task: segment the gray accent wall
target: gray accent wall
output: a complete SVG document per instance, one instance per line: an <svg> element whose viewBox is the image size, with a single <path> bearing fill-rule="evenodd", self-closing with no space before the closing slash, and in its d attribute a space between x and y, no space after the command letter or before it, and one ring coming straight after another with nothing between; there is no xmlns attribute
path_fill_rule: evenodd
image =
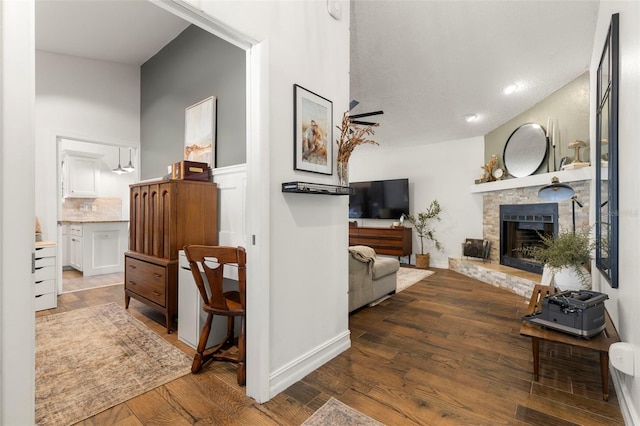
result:
<svg viewBox="0 0 640 426"><path fill-rule="evenodd" d="M246 163L246 66L245 51L192 24L154 56L141 66L141 176L142 180L160 177L167 174L167 166L184 159L184 138L185 108L211 96L217 97L216 143L216 168Z"/></svg>
<svg viewBox="0 0 640 426"><path fill-rule="evenodd" d="M583 140L588 146L580 150L580 157L582 161L589 161L590 157L589 118L590 83L588 71L582 75L550 95L539 103L485 135L485 165L493 154L497 155L499 159L499 165L504 168L503 157L504 147L511 134L521 125L528 123L537 123L546 129L548 117L555 120L556 130L556 167L558 168L562 157L567 156L573 159L574 150L569 148L568 144L576 140ZM553 153L550 146L548 157L549 170L553 172ZM547 173L547 163L544 163L535 173ZM482 172L478 164L478 173ZM517 96L517 93L511 96Z"/></svg>

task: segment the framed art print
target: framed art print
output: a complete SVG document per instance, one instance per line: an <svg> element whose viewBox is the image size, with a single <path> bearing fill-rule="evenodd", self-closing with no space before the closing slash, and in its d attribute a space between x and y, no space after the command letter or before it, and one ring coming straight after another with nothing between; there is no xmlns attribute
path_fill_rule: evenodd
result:
<svg viewBox="0 0 640 426"><path fill-rule="evenodd" d="M294 169L329 175L333 174L332 162L333 162L332 102L294 83Z"/></svg>
<svg viewBox="0 0 640 426"><path fill-rule="evenodd" d="M216 124L216 96L211 96L185 109L185 160L208 163L211 168L215 168L215 146Z"/></svg>

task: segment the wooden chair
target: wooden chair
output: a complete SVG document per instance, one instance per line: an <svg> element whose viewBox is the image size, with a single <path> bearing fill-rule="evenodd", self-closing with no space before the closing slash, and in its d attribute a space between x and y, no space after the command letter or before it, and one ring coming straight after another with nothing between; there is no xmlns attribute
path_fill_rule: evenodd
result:
<svg viewBox="0 0 640 426"><path fill-rule="evenodd" d="M245 385L246 379L245 361L246 349L245 321L246 317L246 253L244 248L240 247L187 245L184 250L196 284L203 301L202 309L207 313L207 319L202 329L192 366L191 373L196 373L201 370L203 364L210 360L227 361L238 363L237 380L239 385ZM223 340L209 349L205 351L211 328L212 320L214 315L227 316L227 333ZM237 266L238 274L238 291L223 291L223 272L226 264ZM241 324L239 337L235 338L234 333L235 317L240 317Z"/></svg>
<svg viewBox="0 0 640 426"><path fill-rule="evenodd" d="M534 289L531 296L527 310L526 314L531 314L542 310L542 301L546 296L555 294L559 291L555 286L541 285L535 285Z"/></svg>

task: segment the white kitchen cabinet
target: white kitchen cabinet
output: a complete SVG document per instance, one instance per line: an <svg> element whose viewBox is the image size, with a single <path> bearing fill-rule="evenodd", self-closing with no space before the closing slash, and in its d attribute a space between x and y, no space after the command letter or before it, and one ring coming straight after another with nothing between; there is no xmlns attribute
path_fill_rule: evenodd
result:
<svg viewBox="0 0 640 426"><path fill-rule="evenodd" d="M69 254L70 266L83 272L83 276L90 276L124 271L124 253L128 248L128 221L113 221L111 222L96 222L74 223L69 226L70 235Z"/></svg>
<svg viewBox="0 0 640 426"><path fill-rule="evenodd" d="M70 262L69 261L70 256L69 255L70 240L69 225L67 224L62 224L61 227L61 251L60 249L62 267L69 266Z"/></svg>
<svg viewBox="0 0 640 426"><path fill-rule="evenodd" d="M74 197L79 198L91 198L99 196L100 178L100 159L88 154L81 155L72 155L66 152L63 158L63 174L62 183L63 197L68 198Z"/></svg>
<svg viewBox="0 0 640 426"><path fill-rule="evenodd" d="M55 243L49 242L36 242L34 264L35 311L49 309L57 308L57 287L56 283L57 271L57 248Z"/></svg>
<svg viewBox="0 0 640 426"><path fill-rule="evenodd" d="M76 224L70 224L69 227L69 266L70 266L79 271L83 271L83 240L82 236L83 230L83 226Z"/></svg>

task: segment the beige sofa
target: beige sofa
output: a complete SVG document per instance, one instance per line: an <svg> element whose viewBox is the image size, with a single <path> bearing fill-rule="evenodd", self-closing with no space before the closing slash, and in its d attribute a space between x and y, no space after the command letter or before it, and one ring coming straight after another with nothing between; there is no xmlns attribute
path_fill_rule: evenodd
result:
<svg viewBox="0 0 640 426"><path fill-rule="evenodd" d="M397 282L397 272L399 268L399 260L391 257L379 257L372 248L365 246L351 246L349 249L349 313L384 296L395 291Z"/></svg>

